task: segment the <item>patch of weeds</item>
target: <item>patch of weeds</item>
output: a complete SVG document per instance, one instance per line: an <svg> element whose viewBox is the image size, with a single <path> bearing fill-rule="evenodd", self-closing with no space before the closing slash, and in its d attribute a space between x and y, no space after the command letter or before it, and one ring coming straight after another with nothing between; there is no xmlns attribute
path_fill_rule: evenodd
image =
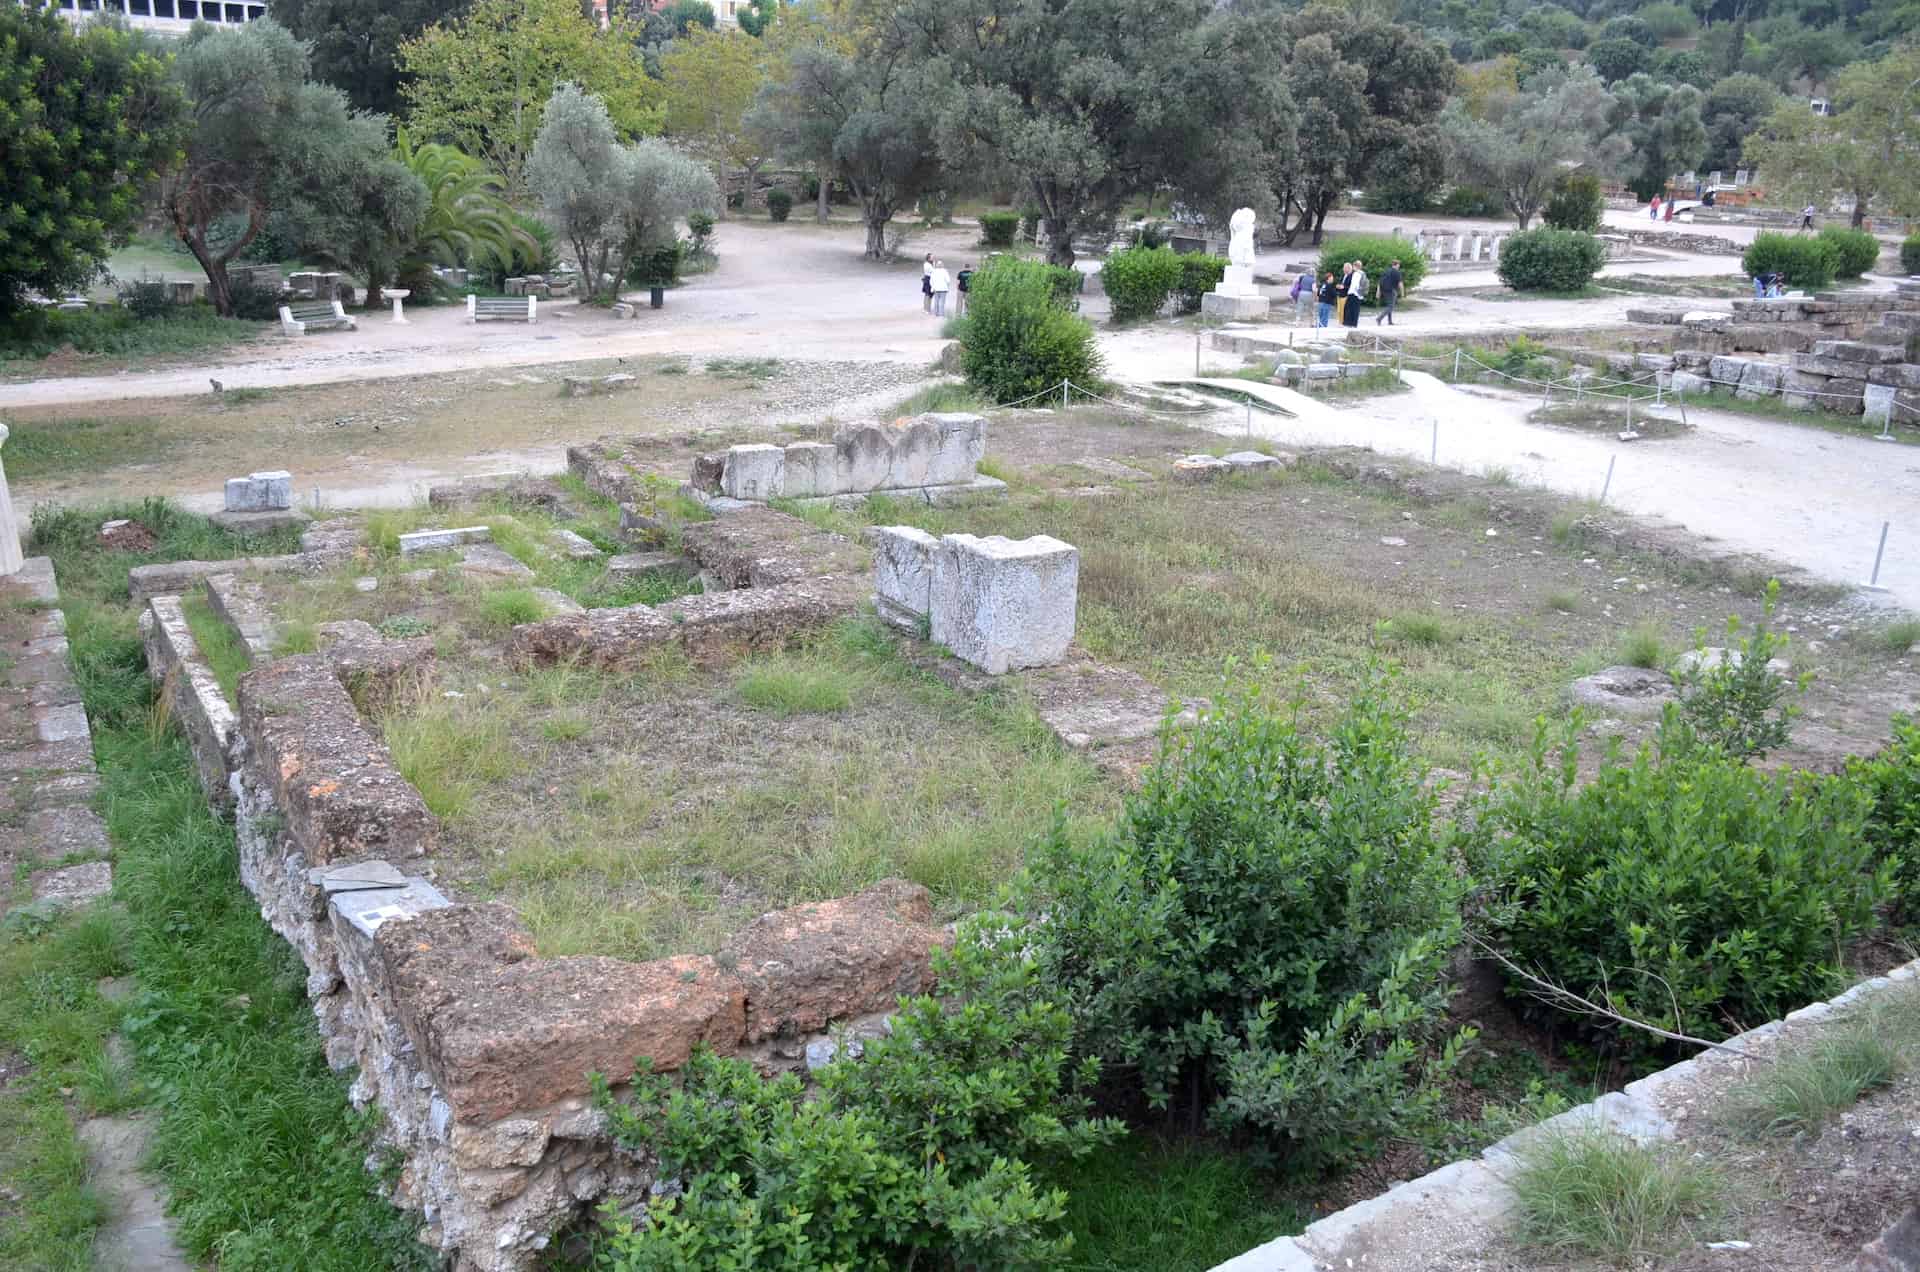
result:
<svg viewBox="0 0 1920 1272"><path fill-rule="evenodd" d="M319 636L317 624L304 620L292 620L280 624L277 633L277 653L284 655L293 655L313 653L319 648Z"/></svg>
<svg viewBox="0 0 1920 1272"><path fill-rule="evenodd" d="M772 378L782 370L783 364L778 358L717 358L706 360L705 369L709 375L733 379L764 380Z"/></svg>
<svg viewBox="0 0 1920 1272"><path fill-rule="evenodd" d="M239 634L213 610L205 594L196 592L181 597L181 607L194 641L229 703L237 702L237 681L252 665L250 652Z"/></svg>
<svg viewBox="0 0 1920 1272"><path fill-rule="evenodd" d="M1548 610L1564 614L1571 614L1577 612L1580 606L1580 599L1577 594L1569 591L1556 590L1550 592L1545 599L1544 605Z"/></svg>
<svg viewBox="0 0 1920 1272"><path fill-rule="evenodd" d="M502 780L517 766L506 705L494 698L442 698L427 701L413 710L389 713L381 722L383 735L399 772L418 789L431 812L443 819L456 820L468 811L485 786Z"/></svg>
<svg viewBox="0 0 1920 1272"><path fill-rule="evenodd" d="M1920 643L1920 617L1907 617L1890 623L1873 636L1874 643L1886 652L1896 655L1903 655Z"/></svg>
<svg viewBox="0 0 1920 1272"><path fill-rule="evenodd" d="M266 400L272 397L274 392L271 388L255 387L240 387L226 390L220 395L224 405L230 406L243 405Z"/></svg>
<svg viewBox="0 0 1920 1272"><path fill-rule="evenodd" d="M789 655L753 661L742 666L735 675L734 692L742 703L777 716L844 711L851 707L858 678L839 668L805 655Z"/></svg>
<svg viewBox="0 0 1920 1272"><path fill-rule="evenodd" d="M990 457L984 457L977 463L977 471L980 475L994 478L1012 486L1025 484L1024 476L1004 462Z"/></svg>
<svg viewBox="0 0 1920 1272"><path fill-rule="evenodd" d="M407 639L425 635L433 631L433 624L425 620L405 614L391 616L378 624L376 629L380 635L389 639Z"/></svg>
<svg viewBox="0 0 1920 1272"><path fill-rule="evenodd" d="M584 715L570 713L547 718L541 724L541 733L547 740L557 742L571 742L586 736L592 730L592 721Z"/></svg>
<svg viewBox="0 0 1920 1272"><path fill-rule="evenodd" d="M520 625L537 621L545 617L546 609L540 598L527 588L507 587L481 593L473 603L473 615L483 627L496 631L505 631Z"/></svg>
<svg viewBox="0 0 1920 1272"><path fill-rule="evenodd" d="M1484 480L1495 486L1508 487L1515 485L1515 479L1511 470L1508 466L1495 464L1484 467L1481 474Z"/></svg>
<svg viewBox="0 0 1920 1272"><path fill-rule="evenodd" d="M1648 621L1634 626L1624 633L1615 652L1616 665L1658 670L1666 668L1674 659L1675 653L1664 632L1660 627Z"/></svg>
<svg viewBox="0 0 1920 1272"><path fill-rule="evenodd" d="M1709 1164L1674 1153L1643 1146L1604 1129L1591 1128L1543 1136L1520 1151L1521 1167L1509 1181L1515 1194L1516 1236L1523 1245L1563 1255L1587 1255L1622 1266L1656 1258L1696 1242L1725 1208L1724 1184Z"/></svg>
<svg viewBox="0 0 1920 1272"><path fill-rule="evenodd" d="M919 390L897 403L885 414L885 418L944 412L959 412L978 413L992 409L994 404L963 383L939 383Z"/></svg>
<svg viewBox="0 0 1920 1272"><path fill-rule="evenodd" d="M1735 1131L1753 1138L1813 1134L1868 1093L1888 1085L1912 1064L1912 1058L1920 1043L1920 993L1907 989L1889 992L1863 1010L1824 1026L1812 1040L1782 1050L1772 1064L1759 1068L1727 1094L1721 1115Z"/></svg>
<svg viewBox="0 0 1920 1272"><path fill-rule="evenodd" d="M1450 643L1458 638L1458 632L1451 620L1437 614L1407 611L1398 614L1378 625L1378 630L1383 639L1396 643L1427 647L1434 647Z"/></svg>

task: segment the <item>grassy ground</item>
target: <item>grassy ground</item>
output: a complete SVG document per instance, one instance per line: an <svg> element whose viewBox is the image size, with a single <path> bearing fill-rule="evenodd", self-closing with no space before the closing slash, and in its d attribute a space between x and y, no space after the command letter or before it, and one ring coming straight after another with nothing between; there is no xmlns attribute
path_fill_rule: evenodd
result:
<svg viewBox="0 0 1920 1272"><path fill-rule="evenodd" d="M119 310L30 312L0 330L0 378L35 378L56 369L63 374L99 374L114 367L222 350L259 337L268 330L267 324L222 318L203 305L194 305L160 318L141 320Z"/></svg>
<svg viewBox="0 0 1920 1272"><path fill-rule="evenodd" d="M241 541L196 518L151 505L85 510L36 520L33 548L55 557L76 672L92 724L103 784L101 805L116 852L111 908L80 917L32 943L0 945L0 1045L32 1060L31 1086L72 1087L82 1108L138 1108L156 1121L152 1164L169 1193L181 1240L191 1255L229 1269L303 1267L347 1269L424 1267L408 1221L378 1198L361 1164L371 1148L370 1127L347 1103L345 1079L327 1069L304 994L305 968L263 921L237 879L232 828L208 812L183 740L158 720L125 588L126 568L144 561L287 550L287 535ZM40 1136L17 1177L27 1180L24 1236L0 1216L0 1256L15 1239L32 1243L23 1267L86 1266L84 1238L93 1216L79 1164L47 1099L0 1106L0 1116ZM94 531L106 516L137 516L160 536L159 550L147 556L99 550ZM131 1075L116 1074L100 1048L115 1023L130 1045ZM97 976L125 974L135 983L124 1007L107 1006L93 986Z"/></svg>

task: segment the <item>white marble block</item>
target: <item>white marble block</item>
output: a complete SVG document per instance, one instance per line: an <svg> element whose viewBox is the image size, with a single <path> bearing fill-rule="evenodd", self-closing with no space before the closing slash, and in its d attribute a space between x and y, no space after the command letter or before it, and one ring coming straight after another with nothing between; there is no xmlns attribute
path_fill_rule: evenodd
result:
<svg viewBox="0 0 1920 1272"><path fill-rule="evenodd" d="M939 541L925 531L906 526L876 527L867 530L867 537L874 550L875 603L879 616L885 621L904 630L915 631L929 618L934 558L940 547Z"/></svg>
<svg viewBox="0 0 1920 1272"><path fill-rule="evenodd" d="M721 480L723 493L731 498L763 501L781 496L784 492L785 449L769 444L744 444L730 447L726 455Z"/></svg>
<svg viewBox="0 0 1920 1272"><path fill-rule="evenodd" d="M19 530L4 471L4 464L0 461L0 577L16 574L24 567L24 555L21 545ZM0 424L0 450L3 450L9 431L4 424Z"/></svg>
<svg viewBox="0 0 1920 1272"><path fill-rule="evenodd" d="M787 497L802 498L832 495L838 492L834 446L828 443L802 442L788 445L785 450L782 478L782 493Z"/></svg>
<svg viewBox="0 0 1920 1272"><path fill-rule="evenodd" d="M1077 603L1078 549L1047 535L1016 541L997 536L946 535L936 551L929 600L932 638L957 656L991 674L1058 663L1064 656L1074 635Z"/></svg>
<svg viewBox="0 0 1920 1272"><path fill-rule="evenodd" d="M286 510L291 508L291 476L287 471L276 470L256 473L244 478L232 478L227 480L224 487L225 509L230 512L245 512Z"/></svg>
<svg viewBox="0 0 1920 1272"><path fill-rule="evenodd" d="M934 413L920 417L937 428L938 436L934 452L927 466L927 485L967 484L976 478L978 464L984 456L987 434L987 421L980 415L961 413Z"/></svg>

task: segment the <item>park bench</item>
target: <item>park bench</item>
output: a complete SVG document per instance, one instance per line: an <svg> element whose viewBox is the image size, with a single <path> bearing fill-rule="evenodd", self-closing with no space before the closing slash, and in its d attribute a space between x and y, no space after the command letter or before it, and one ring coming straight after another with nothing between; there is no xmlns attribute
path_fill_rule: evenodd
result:
<svg viewBox="0 0 1920 1272"><path fill-rule="evenodd" d="M341 302L337 300L297 303L279 306L279 315L284 334L303 335L310 329L334 327L344 327L350 330L357 330L357 321L345 312Z"/></svg>
<svg viewBox="0 0 1920 1272"><path fill-rule="evenodd" d="M481 297L470 294L467 298L467 313L469 322L477 322L484 319L521 320L531 323L536 322L537 310L537 297L530 295L522 297Z"/></svg>

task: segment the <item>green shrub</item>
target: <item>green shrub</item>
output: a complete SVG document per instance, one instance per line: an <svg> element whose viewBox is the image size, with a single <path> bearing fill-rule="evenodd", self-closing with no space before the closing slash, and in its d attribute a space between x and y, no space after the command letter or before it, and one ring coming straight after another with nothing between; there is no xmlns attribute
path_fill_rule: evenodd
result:
<svg viewBox="0 0 1920 1272"><path fill-rule="evenodd" d="M1496 270L1503 283L1517 291L1576 291L1587 286L1605 262L1605 248L1591 233L1542 227L1508 236L1501 253Z"/></svg>
<svg viewBox="0 0 1920 1272"><path fill-rule="evenodd" d="M1007 249L1012 247L1021 222L1021 214L1013 211L989 211L980 215L981 239L983 246L1000 249Z"/></svg>
<svg viewBox="0 0 1920 1272"><path fill-rule="evenodd" d="M1150 220L1142 223L1134 233L1132 246L1146 248L1156 248L1168 246L1171 238L1171 232L1165 222Z"/></svg>
<svg viewBox="0 0 1920 1272"><path fill-rule="evenodd" d="M1179 257L1167 247L1134 247L1109 255L1101 271L1102 284L1111 301L1114 322L1124 322L1153 317L1163 308L1169 296L1182 280L1183 272Z"/></svg>
<svg viewBox="0 0 1920 1272"><path fill-rule="evenodd" d="M770 190L766 197L767 208L770 220L779 223L787 221L794 204L794 196L788 191L777 187Z"/></svg>
<svg viewBox="0 0 1920 1272"><path fill-rule="evenodd" d="M1692 9L1683 4L1663 2L1645 6L1639 10L1636 16L1661 40L1679 39L1697 31L1698 22Z"/></svg>
<svg viewBox="0 0 1920 1272"><path fill-rule="evenodd" d="M1542 221L1549 228L1595 234L1601 228L1604 201L1599 181L1593 174L1576 171L1560 178L1542 211Z"/></svg>
<svg viewBox="0 0 1920 1272"><path fill-rule="evenodd" d="M1728 616L1726 652L1713 661L1706 652L1705 629L1698 631L1691 667L1677 674L1682 694L1680 711L1695 737L1739 759L1763 755L1788 743L1797 708L1785 701L1789 684L1768 664L1787 651L1789 639L1775 634L1770 626L1780 590L1777 580L1770 580L1764 596L1762 614L1751 635L1741 635L1738 616Z"/></svg>
<svg viewBox="0 0 1920 1272"><path fill-rule="evenodd" d="M1118 1124L1089 1118L1087 1097L1099 1065L1069 1059L1074 1026L1061 992L1028 949L1036 940L1017 917L984 914L964 922L953 951L933 954L943 996L903 999L890 1032L820 1070L816 1099L793 1072L768 1082L746 1061L697 1051L675 1081L639 1068L631 1102L615 1102L598 1075L595 1090L621 1144L658 1153L662 1175L683 1178L684 1194L653 1199L638 1223L608 1212L610 1234L600 1266L615 1272L723 1269L806 1272L829 1268L940 1268L1049 1269L1061 1266L1072 1239L1060 1229L1067 1194L1039 1186L1033 1169L1084 1156L1118 1136Z"/></svg>
<svg viewBox="0 0 1920 1272"><path fill-rule="evenodd" d="M1068 310L1075 271L1004 257L991 260L971 278L968 314L961 320L956 334L962 345L962 368L971 386L997 402L1011 402L1057 388L1064 379L1091 386L1102 364L1092 325Z"/></svg>
<svg viewBox="0 0 1920 1272"><path fill-rule="evenodd" d="M1903 240L1900 250L1901 271L1906 275L1920 275L1920 233L1916 233Z"/></svg>
<svg viewBox="0 0 1920 1272"><path fill-rule="evenodd" d="M628 271L628 282L635 286L654 287L670 286L678 281L682 269L691 253L687 244L675 240L635 254Z"/></svg>
<svg viewBox="0 0 1920 1272"><path fill-rule="evenodd" d="M1363 206L1371 212L1417 214L1427 212L1432 202L1432 188L1417 181L1386 176L1370 183L1364 195Z"/></svg>
<svg viewBox="0 0 1920 1272"><path fill-rule="evenodd" d="M145 321L165 317L173 307L170 285L164 280L143 278L126 283L117 290L117 297L122 307L136 319Z"/></svg>
<svg viewBox="0 0 1920 1272"><path fill-rule="evenodd" d="M1790 286L1806 289L1816 289L1831 284L1839 263L1832 243L1819 237L1772 232L1760 232L1742 256L1743 270L1748 277L1775 272L1782 273Z"/></svg>
<svg viewBox="0 0 1920 1272"><path fill-rule="evenodd" d="M1204 295L1219 285L1228 263L1225 258L1199 253L1179 254L1180 276L1176 289L1179 305L1179 312L1188 314L1200 312Z"/></svg>
<svg viewBox="0 0 1920 1272"><path fill-rule="evenodd" d="M1440 212L1448 216L1485 219L1506 216L1505 204L1498 194L1471 186L1454 186L1441 201Z"/></svg>
<svg viewBox="0 0 1920 1272"><path fill-rule="evenodd" d="M1361 260L1369 279L1366 300L1377 301L1379 280L1393 260L1399 260L1402 274L1402 297L1416 288L1426 272L1427 260L1411 240L1395 235L1346 235L1326 241L1320 257L1316 277L1332 272L1337 280L1341 277L1343 264L1354 259Z"/></svg>
<svg viewBox="0 0 1920 1272"><path fill-rule="evenodd" d="M1878 239L1871 233L1833 224L1821 229L1816 237L1832 247L1835 262L1834 271L1836 277L1856 279L1875 267L1881 248Z"/></svg>
<svg viewBox="0 0 1920 1272"><path fill-rule="evenodd" d="M1207 1111L1216 1129L1254 1131L1293 1169L1311 1172L1364 1159L1384 1140L1406 1134L1435 1113L1438 1081L1456 1062L1460 1037L1434 1050L1446 997L1441 978L1459 930L1459 885L1446 848L1433 830L1434 801L1387 683L1365 684L1324 742L1295 711L1276 713L1254 689L1227 688L1192 731L1165 736L1162 756L1113 829L1088 840L1059 827L1031 853L1033 904L1046 914L1053 983L1070 987L1084 1046L1118 1077L1138 1084L1152 1107Z"/></svg>
<svg viewBox="0 0 1920 1272"><path fill-rule="evenodd" d="M1874 757L1849 759L1844 779L1858 784L1872 801L1865 832L1878 861L1890 864L1894 882L1894 899L1902 918L1910 922L1920 917L1920 717L1901 715L1894 717L1892 740Z"/></svg>
<svg viewBox="0 0 1920 1272"><path fill-rule="evenodd" d="M1466 857L1475 877L1490 884L1486 922L1494 943L1519 967L1634 1019L1697 1036L1720 1038L1826 995L1841 976L1840 952L1850 940L1872 928L1874 904L1890 889L1891 873L1862 834L1869 798L1857 783L1759 771L1697 740L1671 708L1655 740L1625 763L1611 756L1591 783L1578 784L1577 717L1555 738L1541 721L1528 768L1481 800ZM1627 1049L1649 1046L1647 1036L1628 1030ZM1509 972L1516 994L1533 988Z"/></svg>

